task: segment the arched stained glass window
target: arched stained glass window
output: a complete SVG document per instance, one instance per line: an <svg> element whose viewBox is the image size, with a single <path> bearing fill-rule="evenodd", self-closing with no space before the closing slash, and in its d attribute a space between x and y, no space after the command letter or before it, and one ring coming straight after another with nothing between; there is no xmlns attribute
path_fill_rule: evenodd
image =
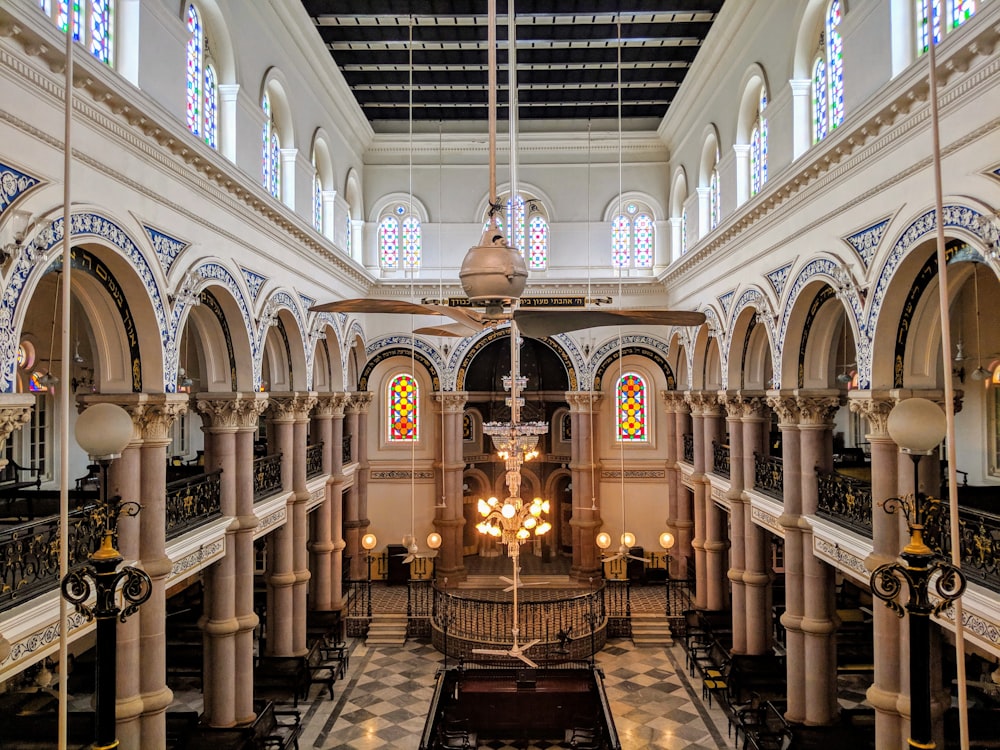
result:
<svg viewBox="0 0 1000 750"><path fill-rule="evenodd" d="M766 90L762 85L760 93L754 127L751 134L750 149L751 195L756 195L762 188L767 179L767 121L764 114L767 104L767 97Z"/></svg>
<svg viewBox="0 0 1000 750"><path fill-rule="evenodd" d="M952 10L951 23L952 28L956 28L961 25L975 14L976 10L976 4L975 0L952 0L953 4Z"/></svg>
<svg viewBox="0 0 1000 750"><path fill-rule="evenodd" d="M721 218L721 186L718 171L718 158L716 158L716 162L711 174L710 185L710 228L715 229L718 225Z"/></svg>
<svg viewBox="0 0 1000 750"><path fill-rule="evenodd" d="M828 130L827 103L827 75L825 58L821 57L816 59L813 69L812 82L813 128L813 142L818 143L826 137Z"/></svg>
<svg viewBox="0 0 1000 750"><path fill-rule="evenodd" d="M415 215L409 215L402 221L402 238L403 264L406 269L415 269L419 268L421 260L421 222Z"/></svg>
<svg viewBox="0 0 1000 750"><path fill-rule="evenodd" d="M349 210L346 217L345 240L345 251L348 256L350 256L352 251L352 222Z"/></svg>
<svg viewBox="0 0 1000 750"><path fill-rule="evenodd" d="M654 251L654 230L652 217L646 213L640 213L633 219L633 242L635 254L635 268L649 268L653 267Z"/></svg>
<svg viewBox="0 0 1000 750"><path fill-rule="evenodd" d="M323 229L323 205L322 198L323 188L319 173L315 163L315 156L313 162L313 223L314 227L318 232L322 233Z"/></svg>
<svg viewBox="0 0 1000 750"><path fill-rule="evenodd" d="M84 44L90 54L105 64L113 65L114 51L114 14L115 6L113 0L73 0L72 4L64 0L54 3L50 0L39 0L38 6L43 13L55 22L56 26L64 33L69 29L71 11L74 41Z"/></svg>
<svg viewBox="0 0 1000 750"><path fill-rule="evenodd" d="M216 73L208 54L208 42L197 7L193 2L187 5L186 18L186 26L191 35L186 48L186 82L187 124L190 131L195 135L201 137L212 148L217 148L217 117L218 97Z"/></svg>
<svg viewBox="0 0 1000 750"><path fill-rule="evenodd" d="M418 406L419 390L417 382L414 377L408 374L401 374L394 377L390 382L388 388L389 417L388 434L390 442L411 442L418 440L418 431L419 419Z"/></svg>
<svg viewBox="0 0 1000 750"><path fill-rule="evenodd" d="M938 0L935 0L934 6L933 31L935 44L940 43L943 31L948 32L962 25L976 13L976 0L945 0L945 16L948 20L944 29L942 29L941 18L942 11ZM914 0L916 8L918 49L921 54L928 51L928 23L925 0Z"/></svg>
<svg viewBox="0 0 1000 750"><path fill-rule="evenodd" d="M378 232L380 267L385 270L394 270L398 268L399 260L399 220L393 216L385 216L380 223Z"/></svg>
<svg viewBox="0 0 1000 750"><path fill-rule="evenodd" d="M218 146L217 142L218 124L218 90L216 73L213 64L207 63L205 69L205 80L203 114L204 120L203 129L205 143L215 150Z"/></svg>
<svg viewBox="0 0 1000 750"><path fill-rule="evenodd" d="M636 373L626 373L618 380L617 391L617 402L618 416L617 441L622 442L644 442L648 440L646 402L646 386L642 377Z"/></svg>
<svg viewBox="0 0 1000 750"><path fill-rule="evenodd" d="M681 220L681 239L680 241L681 247L680 251L682 255L687 252L687 210L686 208L682 211Z"/></svg>
<svg viewBox="0 0 1000 750"><path fill-rule="evenodd" d="M844 119L844 87L843 64L843 41L839 30L842 17L841 0L832 0L828 11L826 24L827 36L827 53L830 99L829 103L830 131L834 130L842 124Z"/></svg>
<svg viewBox="0 0 1000 750"><path fill-rule="evenodd" d="M265 121L262 132L262 169L263 185L273 197L278 198L280 194L280 143L274 119L274 115L269 95L265 92L262 101L262 107L265 113Z"/></svg>
<svg viewBox="0 0 1000 750"><path fill-rule="evenodd" d="M612 227L612 251L613 255L612 259L613 267L618 268L628 268L630 259L631 221L626 215L619 215L613 220Z"/></svg>
<svg viewBox="0 0 1000 750"><path fill-rule="evenodd" d="M506 212L507 226L509 230L508 242L511 247L516 248L523 256L525 248L525 202L522 196L518 195L515 199L508 198L506 202Z"/></svg>
<svg viewBox="0 0 1000 750"><path fill-rule="evenodd" d="M547 266L547 254L549 229L547 221L541 214L536 213L531 216L529 224L529 250L528 265L530 270L544 270Z"/></svg>
<svg viewBox="0 0 1000 750"><path fill-rule="evenodd" d="M611 227L612 241L612 267L617 268L651 268L653 264L654 248L654 227L651 212L648 208L634 201L629 201L624 207L624 212L613 218Z"/></svg>

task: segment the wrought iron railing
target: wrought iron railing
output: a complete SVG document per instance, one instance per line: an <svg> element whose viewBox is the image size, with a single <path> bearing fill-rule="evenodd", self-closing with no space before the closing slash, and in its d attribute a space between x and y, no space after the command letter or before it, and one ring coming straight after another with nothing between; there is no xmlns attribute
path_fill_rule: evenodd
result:
<svg viewBox="0 0 1000 750"><path fill-rule="evenodd" d="M171 482L166 485L166 539L172 539L205 522L221 515L221 497L220 490L222 469Z"/></svg>
<svg viewBox="0 0 1000 750"><path fill-rule="evenodd" d="M606 585L606 602L608 618L608 636L613 637L630 638L632 634L631 621L630 582L626 580L607 580Z"/></svg>
<svg viewBox="0 0 1000 750"><path fill-rule="evenodd" d="M342 440L342 447L341 451L342 461L343 464L349 464L351 461L351 455L352 435L343 435Z"/></svg>
<svg viewBox="0 0 1000 750"><path fill-rule="evenodd" d="M779 500L783 499L783 465L781 457L771 456L764 456L754 452L754 488L766 494Z"/></svg>
<svg viewBox="0 0 1000 750"><path fill-rule="evenodd" d="M3 530L0 534L0 611L6 610L59 585L59 516L51 516L43 519ZM69 513L69 567L83 563L100 546L103 524L95 515L97 504L90 504Z"/></svg>
<svg viewBox="0 0 1000 750"><path fill-rule="evenodd" d="M713 450L713 462L712 471L716 474L727 478L730 477L730 446L727 444L720 444L715 441L712 442Z"/></svg>
<svg viewBox="0 0 1000 750"><path fill-rule="evenodd" d="M344 583L345 600L344 619L346 626L346 637L363 637L367 634L372 615L371 584L370 580L351 580Z"/></svg>
<svg viewBox="0 0 1000 750"><path fill-rule="evenodd" d="M817 515L828 518L837 524L858 532L870 538L872 534L872 496L871 483L838 473L816 469L818 484L818 492Z"/></svg>
<svg viewBox="0 0 1000 750"><path fill-rule="evenodd" d="M683 450L683 460L689 463L694 463L694 438L693 434L682 434Z"/></svg>
<svg viewBox="0 0 1000 750"><path fill-rule="evenodd" d="M323 449L324 445L321 441L320 443L308 445L306 448L306 474L307 478L312 478L323 474Z"/></svg>
<svg viewBox="0 0 1000 750"><path fill-rule="evenodd" d="M1000 592L1000 515L977 509L959 506L959 528L961 568L970 582L977 583L995 592ZM929 524L924 534L925 542L936 552L950 558L952 549L947 504L945 500L944 510L940 515L940 524Z"/></svg>
<svg viewBox="0 0 1000 750"><path fill-rule="evenodd" d="M254 498L255 502L279 492L281 488L281 463L282 453L264 456L254 459Z"/></svg>
<svg viewBox="0 0 1000 750"><path fill-rule="evenodd" d="M417 579L411 578L408 583L407 600L407 637L426 637L431 635L431 620L433 609L433 581L429 579Z"/></svg>

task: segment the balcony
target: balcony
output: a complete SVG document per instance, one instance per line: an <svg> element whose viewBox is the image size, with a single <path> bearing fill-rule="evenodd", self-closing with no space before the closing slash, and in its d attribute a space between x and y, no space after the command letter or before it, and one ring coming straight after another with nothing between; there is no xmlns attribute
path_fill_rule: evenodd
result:
<svg viewBox="0 0 1000 750"><path fill-rule="evenodd" d="M694 464L694 438L693 434L682 434L683 446L683 452L682 457L684 461Z"/></svg>
<svg viewBox="0 0 1000 750"><path fill-rule="evenodd" d="M783 500L783 463L780 457L761 455L754 452L754 480L753 487L764 494L779 500Z"/></svg>
<svg viewBox="0 0 1000 750"><path fill-rule="evenodd" d="M166 539L171 540L200 525L207 521L221 516L221 495L220 491L222 469L209 473L196 475L166 483Z"/></svg>
<svg viewBox="0 0 1000 750"><path fill-rule="evenodd" d="M730 446L727 444L720 444L715 441L712 442L713 450L713 458L712 471L713 473L726 478L730 478L730 463L731 459L730 452Z"/></svg>
<svg viewBox="0 0 1000 750"><path fill-rule="evenodd" d="M320 443L308 445L306 449L306 474L307 478L313 478L323 474L323 453L324 443Z"/></svg>
<svg viewBox="0 0 1000 750"><path fill-rule="evenodd" d="M870 482L842 474L836 471L828 472L817 468L818 492L817 515L830 519L835 523L868 538L872 538L872 495Z"/></svg>
<svg viewBox="0 0 1000 750"><path fill-rule="evenodd" d="M280 491L282 486L281 481L281 462L282 454L278 453L260 457L254 459L253 477L254 483L254 503Z"/></svg>
<svg viewBox="0 0 1000 750"><path fill-rule="evenodd" d="M962 570L969 581L983 586L994 592L1000 592L1000 515L973 507L964 507L959 505L960 562ZM936 552L950 559L952 551L948 502L943 501L938 523L929 523L924 533L925 542Z"/></svg>

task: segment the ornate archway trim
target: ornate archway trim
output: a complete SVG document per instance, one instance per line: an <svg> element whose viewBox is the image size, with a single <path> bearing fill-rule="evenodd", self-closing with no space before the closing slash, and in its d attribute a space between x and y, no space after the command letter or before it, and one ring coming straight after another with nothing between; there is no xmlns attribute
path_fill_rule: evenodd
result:
<svg viewBox="0 0 1000 750"><path fill-rule="evenodd" d="M359 378L358 391L368 391L368 381L375 367L382 362L393 357L412 358L425 367L431 379L431 390L435 392L440 391L440 378L437 367L428 355L419 345L424 342L417 341L417 345L412 348L409 345L409 337L402 337L406 339L407 346L392 345L377 350L374 354L370 356Z"/></svg>
<svg viewBox="0 0 1000 750"><path fill-rule="evenodd" d="M667 358L669 347L665 344L651 337L643 335L627 335L622 337L620 347L617 339L607 342L595 353L595 357L600 363L595 370L591 379L593 392L600 391L601 380L604 374L611 365L618 360L619 352L622 356L637 355L642 356L652 361L660 367L666 379L667 389L672 390L676 389L676 379Z"/></svg>

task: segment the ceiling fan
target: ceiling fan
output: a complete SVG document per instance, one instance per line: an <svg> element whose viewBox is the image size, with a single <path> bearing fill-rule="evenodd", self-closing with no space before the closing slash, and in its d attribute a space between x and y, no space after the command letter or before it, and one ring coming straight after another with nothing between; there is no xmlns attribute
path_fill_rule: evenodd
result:
<svg viewBox="0 0 1000 750"><path fill-rule="evenodd" d="M408 564L412 562L416 559L428 559L437 557L438 553L438 549L431 549L427 551L420 551L414 535L409 534L402 540L408 552L395 555L397 557L403 557L403 564Z"/></svg>
<svg viewBox="0 0 1000 750"><path fill-rule="evenodd" d="M494 649L478 648L472 649L473 653L488 655L503 656L516 658L520 660L530 667L534 668L538 668L538 664L525 654L532 647L539 643L540 639L536 639L522 645L517 643L518 629L512 627L513 644L510 649Z"/></svg>
<svg viewBox="0 0 1000 750"><path fill-rule="evenodd" d="M500 220L502 202L497 198L496 183L496 32L495 9L491 6L488 31L489 117L489 220L478 245L471 247L463 260L459 276L469 306L456 306L364 298L345 299L312 306L310 310L316 312L417 314L444 316L451 319L451 323L415 329L414 333L438 336L466 337L514 319L523 335L533 338L542 338L560 333L604 326L647 325L669 325L696 326L705 322L705 315L700 312L645 308L616 310L589 308L568 309L518 308L529 275L522 253L508 245ZM511 38L511 123L516 117L516 65L513 61L515 41ZM511 154L517 153L514 138L516 127L511 126ZM512 194L517 190L512 171ZM597 301L587 299L587 305Z"/></svg>
<svg viewBox="0 0 1000 750"><path fill-rule="evenodd" d="M514 569L513 577L499 576L500 580L509 585L503 590L506 592L510 592L517 588L522 588L528 586L536 586L550 583L547 581L541 581L523 582L520 578L519 574L521 570L520 566L516 566Z"/></svg>

